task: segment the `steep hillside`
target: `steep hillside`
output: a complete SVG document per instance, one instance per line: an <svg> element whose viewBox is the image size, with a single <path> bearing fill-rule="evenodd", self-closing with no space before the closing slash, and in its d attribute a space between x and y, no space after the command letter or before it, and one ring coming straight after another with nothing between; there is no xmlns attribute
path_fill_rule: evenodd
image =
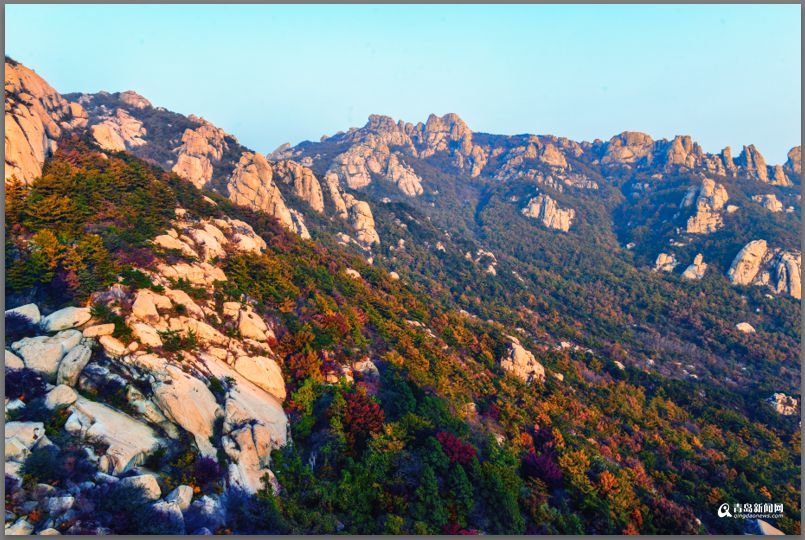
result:
<svg viewBox="0 0 805 540"><path fill-rule="evenodd" d="M749 149L731 172L691 143L622 135L607 143L578 143L554 137L504 137L472 133L454 114L413 125L373 116L366 127L262 157L202 120L160 110L132 92L42 97L86 112L86 122L63 126L30 178L8 177L6 189L6 348L6 533L122 533L738 533L740 520L719 520L714 511L722 501L782 502L785 511L773 524L788 533L799 533L799 304L794 299L799 267L794 233L801 214L789 165L780 177ZM652 269L659 251L684 262L701 252L694 279Z"/></svg>

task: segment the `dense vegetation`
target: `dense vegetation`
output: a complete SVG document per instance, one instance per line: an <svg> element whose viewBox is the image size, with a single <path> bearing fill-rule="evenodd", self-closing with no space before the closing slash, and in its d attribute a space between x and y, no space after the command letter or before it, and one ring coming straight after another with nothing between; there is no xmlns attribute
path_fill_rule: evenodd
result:
<svg viewBox="0 0 805 540"><path fill-rule="evenodd" d="M737 293L716 278L691 285L635 269L624 254L613 254L614 236L569 235L560 241L535 227L504 202L519 185L484 192L464 227L485 237L498 255L497 277L486 274L463 255L474 248L473 237L445 238L436 213L432 222L414 205L393 202L377 212L385 245L374 267L357 254L337 247L324 229L319 243L300 241L266 215L234 206L216 195L211 206L193 186L123 153L102 158L87 142L75 138L60 143L58 152L30 188L13 185L7 194L6 243L8 298L35 299L53 307L82 298L149 264L147 240L165 229L177 204L198 218L224 214L247 221L269 243L266 253L229 256L222 263L228 278L221 300L252 297L264 317L273 321L289 397L284 405L291 421L293 443L273 453L272 467L282 488L279 496L231 494L233 508L220 531L312 533L740 533L740 520L719 520L714 512L721 502L783 502L786 515L775 524L788 533L800 533L800 439L797 418L778 416L762 402L775 382L788 383L800 370L791 360L800 341L794 303L781 298L771 302L747 290L749 307L741 304ZM637 361L617 368L627 346L632 354L670 362L679 356L705 370L712 359L716 373L739 359L754 370L758 383L739 391L714 384L710 378L677 380L639 369ZM498 362L515 333L550 373L545 381L527 384L503 372ZM173 476L192 475L203 490L221 489L212 466L190 455L181 460L153 456L151 466ZM757 305L778 313L768 332L751 342L728 329L736 316L747 316ZM333 384L325 382L338 366L371 357L380 372ZM137 495L93 494L102 512L123 512L119 503ZM571 338L595 351L554 348L556 338ZM61 474L45 455L36 457L42 474ZM131 513L119 532L138 532L131 520L148 519L147 514ZM392 281L385 269L397 269L405 279ZM444 252L427 249L440 241L447 245ZM588 213L604 220L592 201ZM359 271L362 280L346 274L347 267ZM396 248L398 237L406 240L404 251ZM405 233L394 221L406 222Z"/></svg>

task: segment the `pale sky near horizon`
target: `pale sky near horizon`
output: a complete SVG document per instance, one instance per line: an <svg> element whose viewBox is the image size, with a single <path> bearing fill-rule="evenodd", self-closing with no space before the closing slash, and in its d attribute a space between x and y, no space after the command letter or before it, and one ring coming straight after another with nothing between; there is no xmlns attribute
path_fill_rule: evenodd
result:
<svg viewBox="0 0 805 540"><path fill-rule="evenodd" d="M537 5L479 6L165 5L131 6L5 5L6 54L32 68L61 93L135 90L156 104L181 113L202 115L257 151L269 152L286 141L294 144L364 124L369 113L383 114L413 122L424 121L430 113L457 112L474 131L504 134L528 133L561 135L578 140L606 139L624 130L645 131L656 139L689 134L709 152L754 143L771 164L782 163L789 148L801 143L801 6L797 5L659 5L645 6Z"/></svg>

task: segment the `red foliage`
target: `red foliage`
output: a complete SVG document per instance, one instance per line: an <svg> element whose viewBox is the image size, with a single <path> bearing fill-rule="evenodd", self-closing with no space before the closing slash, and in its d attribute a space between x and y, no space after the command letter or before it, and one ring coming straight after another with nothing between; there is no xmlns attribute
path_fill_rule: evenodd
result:
<svg viewBox="0 0 805 540"><path fill-rule="evenodd" d="M435 436L440 443L444 452L448 457L452 463L458 462L463 465L469 463L476 455L477 451L472 445L465 443L449 432L442 431Z"/></svg>
<svg viewBox="0 0 805 540"><path fill-rule="evenodd" d="M377 403L364 392L360 391L351 393L346 396L346 409L344 417L344 428L348 438L353 447L357 448L362 446L371 434L381 431L385 419L383 411L378 403Z"/></svg>

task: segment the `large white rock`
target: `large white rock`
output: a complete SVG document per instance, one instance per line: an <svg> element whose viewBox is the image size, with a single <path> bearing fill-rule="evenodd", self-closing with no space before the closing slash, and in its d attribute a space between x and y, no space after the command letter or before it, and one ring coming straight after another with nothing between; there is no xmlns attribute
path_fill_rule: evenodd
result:
<svg viewBox="0 0 805 540"><path fill-rule="evenodd" d="M14 438L20 442L25 448L29 449L45 435L44 424L41 422L7 422L5 425L5 438L8 439Z"/></svg>
<svg viewBox="0 0 805 540"><path fill-rule="evenodd" d="M180 485L172 491L165 497L165 501L174 503L178 505L179 509L183 512L190 506L193 496L193 489L187 485Z"/></svg>
<svg viewBox="0 0 805 540"><path fill-rule="evenodd" d="M20 535L32 535L34 531L34 526L24 518L20 518L11 525L5 527L4 534L9 536Z"/></svg>
<svg viewBox="0 0 805 540"><path fill-rule="evenodd" d="M542 381L545 377L545 369L535 358L532 353L524 348L518 342L512 341L507 352L501 360L501 367L526 382L536 380Z"/></svg>
<svg viewBox="0 0 805 540"><path fill-rule="evenodd" d="M61 310L54 312L42 319L40 324L45 331L50 332L55 332L80 326L90 320L91 314L89 308L68 307Z"/></svg>
<svg viewBox="0 0 805 540"><path fill-rule="evenodd" d="M154 389L154 399L164 414L170 419L193 435L200 452L205 455L215 455L215 450L209 440L213 433L215 420L224 413L217 403L214 396L202 381L185 373L174 366L168 365L167 370L169 378L163 382L158 383Z"/></svg>
<svg viewBox="0 0 805 540"><path fill-rule="evenodd" d="M110 357L117 358L123 357L129 352L127 347L119 340L110 335L100 336L99 343Z"/></svg>
<svg viewBox="0 0 805 540"><path fill-rule="evenodd" d="M6 349L5 352L5 369L21 369L25 367L23 360L16 355L10 351Z"/></svg>
<svg viewBox="0 0 805 540"><path fill-rule="evenodd" d="M142 322L133 322L129 324L134 338L142 344L151 347L161 347L163 343L156 329Z"/></svg>
<svg viewBox="0 0 805 540"><path fill-rule="evenodd" d="M98 337L106 335L110 335L114 332L115 328L114 323L109 323L105 324L99 324L87 327L83 329L83 337Z"/></svg>
<svg viewBox="0 0 805 540"><path fill-rule="evenodd" d="M73 404L78 398L76 392L69 386L62 384L60 384L47 393L45 400L45 405L50 409L56 409Z"/></svg>
<svg viewBox="0 0 805 540"><path fill-rule="evenodd" d="M255 423L264 425L270 434L272 449L285 445L287 438L287 418L279 400L244 377L225 363L205 353L201 353L198 358L203 361L209 371L214 375L222 379L230 376L235 382L234 387L228 392L225 407L225 420L224 427L225 431L235 429L247 423Z"/></svg>
<svg viewBox="0 0 805 540"><path fill-rule="evenodd" d="M258 424L251 426L247 425L230 433L228 437L235 444L237 455L236 462L231 465L229 471L229 478L230 484L236 485L251 493L255 493L263 487L263 477L268 474L270 483L274 476L269 467L270 463L271 441L269 432L266 427Z"/></svg>
<svg viewBox="0 0 805 540"><path fill-rule="evenodd" d="M284 400L286 396L286 391L281 369L274 360L261 356L239 356L235 362L235 369L248 380L280 400Z"/></svg>
<svg viewBox="0 0 805 540"><path fill-rule="evenodd" d="M160 318L158 309L170 309L172 305L171 301L166 297L158 294L148 289L140 289L137 292L132 308L132 314L136 317L143 321L150 322L157 322Z"/></svg>
<svg viewBox="0 0 805 540"><path fill-rule="evenodd" d="M736 325L736 329L743 333L755 333L756 331L754 327L750 324L746 322L741 322L737 324Z"/></svg>
<svg viewBox="0 0 805 540"><path fill-rule="evenodd" d="M80 433L91 438L96 438L109 446L105 455L108 459L111 471L103 471L118 475L143 461L144 456L154 451L162 441L149 426L133 418L106 405L80 397L69 409L72 413L65 426L66 430L74 434Z"/></svg>
<svg viewBox="0 0 805 540"><path fill-rule="evenodd" d="M12 344L12 349L21 356L26 367L43 373L50 381L55 380L59 365L64 355L78 345L82 336L81 332L76 330L65 330L53 336L40 336L29 338L25 338Z"/></svg>
<svg viewBox="0 0 805 540"><path fill-rule="evenodd" d="M24 316L31 320L34 324L38 324L41 320L41 315L38 306L35 304L31 303L11 309L5 311L6 314L12 313L16 313Z"/></svg>
<svg viewBox="0 0 805 540"><path fill-rule="evenodd" d="M88 363L91 357L91 350L86 345L78 345L67 353L62 359L59 365L56 379L57 383L71 386L75 386L81 372Z"/></svg>
<svg viewBox="0 0 805 540"><path fill-rule="evenodd" d="M733 284L742 285L749 285L755 279L766 256L768 248L766 240L755 240L750 242L737 254L730 267L728 273L728 277Z"/></svg>

